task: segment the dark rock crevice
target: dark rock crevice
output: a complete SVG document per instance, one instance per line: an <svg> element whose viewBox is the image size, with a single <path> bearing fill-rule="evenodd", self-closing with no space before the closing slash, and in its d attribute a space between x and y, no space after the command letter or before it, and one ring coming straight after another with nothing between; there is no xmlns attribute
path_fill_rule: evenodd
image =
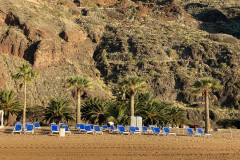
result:
<svg viewBox="0 0 240 160"><path fill-rule="evenodd" d="M29 61L29 63L33 65L34 64L34 60L35 54L38 48L38 44L39 45L41 41L36 41L38 42L35 42L28 47L24 52L24 54L23 58L28 61Z"/></svg>

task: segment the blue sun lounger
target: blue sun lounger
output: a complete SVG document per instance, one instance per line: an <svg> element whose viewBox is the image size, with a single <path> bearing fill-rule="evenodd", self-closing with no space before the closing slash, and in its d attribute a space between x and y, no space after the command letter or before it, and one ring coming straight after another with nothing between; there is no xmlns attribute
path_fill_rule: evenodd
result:
<svg viewBox="0 0 240 160"><path fill-rule="evenodd" d="M30 123L31 125L31 122L26 122L25 125L25 130Z"/></svg>
<svg viewBox="0 0 240 160"><path fill-rule="evenodd" d="M91 124L87 124L90 126L91 130L93 130L93 125Z"/></svg>
<svg viewBox="0 0 240 160"><path fill-rule="evenodd" d="M136 127L130 126L129 129L130 134L140 134L141 136L141 132L138 130L137 132Z"/></svg>
<svg viewBox="0 0 240 160"><path fill-rule="evenodd" d="M76 130L80 130L80 124L76 124Z"/></svg>
<svg viewBox="0 0 240 160"><path fill-rule="evenodd" d="M85 132L85 124L80 124L79 127L80 128L79 131L80 133L81 131Z"/></svg>
<svg viewBox="0 0 240 160"><path fill-rule="evenodd" d="M68 125L65 125L65 133L67 133L71 134L71 130L70 132L69 127Z"/></svg>
<svg viewBox="0 0 240 160"><path fill-rule="evenodd" d="M171 133L168 127L164 127L163 129L165 134L168 135L175 135L176 137L176 133L172 132Z"/></svg>
<svg viewBox="0 0 240 160"><path fill-rule="evenodd" d="M197 131L196 135L199 136L211 136L213 134L209 133L204 133L201 128L197 128L196 131Z"/></svg>
<svg viewBox="0 0 240 160"><path fill-rule="evenodd" d="M103 131L108 131L109 130L107 125L103 125L102 129L103 127Z"/></svg>
<svg viewBox="0 0 240 160"><path fill-rule="evenodd" d="M90 133L94 134L92 128L91 130L91 126L89 125L85 125L85 134Z"/></svg>
<svg viewBox="0 0 240 160"><path fill-rule="evenodd" d="M103 136L103 132L100 130L100 126L98 125L97 125L95 126L94 127L94 134L102 134Z"/></svg>
<svg viewBox="0 0 240 160"><path fill-rule="evenodd" d="M119 133L123 135L124 134L129 134L127 135L131 134L129 132L125 130L124 126L118 126Z"/></svg>
<svg viewBox="0 0 240 160"><path fill-rule="evenodd" d="M147 130L149 129L145 126L142 126L142 132L145 133L150 133L151 131L152 130Z"/></svg>
<svg viewBox="0 0 240 160"><path fill-rule="evenodd" d="M140 131L139 127L135 127L135 130L140 132Z"/></svg>
<svg viewBox="0 0 240 160"><path fill-rule="evenodd" d="M28 124L26 128L25 129L24 134L29 133L27 132L32 132L30 133L34 134L34 128L33 124Z"/></svg>
<svg viewBox="0 0 240 160"><path fill-rule="evenodd" d="M20 133L21 135L22 129L22 124L20 123L16 123L13 131L12 134L15 133Z"/></svg>
<svg viewBox="0 0 240 160"><path fill-rule="evenodd" d="M40 124L37 122L35 122L34 125L34 129L41 129Z"/></svg>
<svg viewBox="0 0 240 160"><path fill-rule="evenodd" d="M155 129L153 128L156 128L152 126L152 127L149 128L152 130L149 130L149 133L153 133L154 134L155 133Z"/></svg>
<svg viewBox="0 0 240 160"><path fill-rule="evenodd" d="M110 127L110 133L118 133L118 129L116 129L116 127L112 125Z"/></svg>
<svg viewBox="0 0 240 160"><path fill-rule="evenodd" d="M165 135L165 133L160 131L160 130L158 127L154 127L154 134L157 135Z"/></svg>
<svg viewBox="0 0 240 160"><path fill-rule="evenodd" d="M51 124L51 134L55 133L59 133L59 130L57 125L55 124Z"/></svg>
<svg viewBox="0 0 240 160"><path fill-rule="evenodd" d="M189 135L194 136L195 134L191 128L187 128L187 135Z"/></svg>

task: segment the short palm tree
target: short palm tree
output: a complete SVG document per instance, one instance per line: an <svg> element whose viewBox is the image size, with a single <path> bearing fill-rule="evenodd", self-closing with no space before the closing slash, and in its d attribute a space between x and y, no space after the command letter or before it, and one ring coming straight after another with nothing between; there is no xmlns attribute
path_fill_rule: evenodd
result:
<svg viewBox="0 0 240 160"><path fill-rule="evenodd" d="M112 103L108 101L101 99L94 98L90 98L89 100L84 103L82 108L83 116L82 114L83 119L84 119L90 122L91 123L95 124L99 124L100 126L104 123L107 122L108 115L108 108L110 107Z"/></svg>
<svg viewBox="0 0 240 160"><path fill-rule="evenodd" d="M16 96L16 95L13 91L9 91L3 90L5 91L0 92L0 110L3 110L4 112L4 119L7 120L7 124L5 125L8 125L9 120L9 116L11 113L11 115L15 114L19 111L20 111L23 105L22 102L15 100Z"/></svg>
<svg viewBox="0 0 240 160"><path fill-rule="evenodd" d="M125 104L116 104L116 106L112 106L108 108L108 121L111 121L115 123L113 124L126 125L124 124L129 124L129 111Z"/></svg>
<svg viewBox="0 0 240 160"><path fill-rule="evenodd" d="M149 92L142 94L138 94L138 96L136 96L137 102L135 106L136 115L138 115L142 117L143 123L145 125L150 125L165 124L166 122L167 112L166 109L168 105L168 104L161 102L156 101L154 96L150 93Z"/></svg>
<svg viewBox="0 0 240 160"><path fill-rule="evenodd" d="M217 91L218 90L222 88L223 87L218 80L210 78L206 78L208 77L204 78L203 78L195 82L193 86L194 88L194 92L198 93L201 92L199 93L204 93L205 97L205 133L209 133L210 124L209 113L209 92Z"/></svg>
<svg viewBox="0 0 240 160"><path fill-rule="evenodd" d="M81 96L84 92L85 90L90 89L92 88L92 84L89 80L84 77L81 77L77 76L75 77L71 77L67 79L67 82L66 87L69 88L75 88L77 92L77 99L76 116L76 124L81 123Z"/></svg>
<svg viewBox="0 0 240 160"><path fill-rule="evenodd" d="M72 115L72 110L69 106L69 102L68 100L60 99L51 99L48 105L45 110L45 118L47 122L54 122L59 123L59 122L64 120L68 121L70 120L74 120L73 116Z"/></svg>
<svg viewBox="0 0 240 160"><path fill-rule="evenodd" d="M27 109L26 115L30 121L35 122L42 122L44 120L44 116L45 112L44 113L45 107L43 106L36 105L28 108Z"/></svg>
<svg viewBox="0 0 240 160"><path fill-rule="evenodd" d="M120 88L122 91L124 96L127 91L131 92L130 93L130 104L131 112L131 116L134 116L134 97L136 92L140 92L141 93L145 92L146 88L147 88L147 84L146 83L142 78L135 76L130 76L125 78L120 82L119 83Z"/></svg>
<svg viewBox="0 0 240 160"><path fill-rule="evenodd" d="M37 77L39 73L32 70L34 69L30 66L31 65L26 64L24 64L18 68L21 70L17 74L13 75L13 79L23 79L23 83L19 86L21 87L24 86L24 100L23 117L23 124L25 124L26 120L26 93L27 89L26 86L27 82L31 82L33 78ZM25 126L26 125L23 125L23 129Z"/></svg>
<svg viewBox="0 0 240 160"><path fill-rule="evenodd" d="M168 109L167 113L168 111L168 116L169 120L172 124L172 127L179 125L180 119L181 121L182 114L182 110L180 108L176 107L169 109Z"/></svg>

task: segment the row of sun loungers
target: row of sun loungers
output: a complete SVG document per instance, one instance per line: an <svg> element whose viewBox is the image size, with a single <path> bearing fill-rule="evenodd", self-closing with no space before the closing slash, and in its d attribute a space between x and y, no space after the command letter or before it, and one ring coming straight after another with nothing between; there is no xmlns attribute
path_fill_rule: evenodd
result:
<svg viewBox="0 0 240 160"><path fill-rule="evenodd" d="M34 129L40 129L41 128L39 123L37 122L36 122L32 124L30 122L26 122L28 123L25 123L25 127L24 134L26 133L30 133L29 132L33 134L34 134ZM18 122L17 124L16 122L14 129L12 133L20 133L21 135L22 131L22 124Z"/></svg>
<svg viewBox="0 0 240 160"><path fill-rule="evenodd" d="M204 133L201 128L196 128L196 132L195 134L191 128L187 128L187 135L196 136L211 136L211 133Z"/></svg>
<svg viewBox="0 0 240 160"><path fill-rule="evenodd" d="M94 126L91 124L86 124L88 125L84 124L78 124L77 123L76 128L81 134L81 132L85 132L85 134L91 133L92 134L103 134L103 130L102 132L100 126L96 125Z"/></svg>
<svg viewBox="0 0 240 160"><path fill-rule="evenodd" d="M123 135L124 134L128 135L133 134L140 134L138 135L145 134L164 135L172 135L176 136L176 133L170 131L168 127L164 127L162 132L159 127L150 127L150 131L146 126L142 126L142 130L140 131L139 127L136 127L130 126L128 130L129 131L125 130L125 127L121 125L118 125L117 128L113 125L110 126L110 129L107 125L103 125L102 130L101 129L99 125L92 126L94 125L90 124L78 124L77 123L76 128L80 133L84 132L86 134L90 133L91 134L103 134L104 131L108 131L110 133L115 133ZM65 133L67 133L71 134L71 132L69 129L68 125L61 123L57 125L54 123L51 124L51 129L50 134L56 133L60 133L59 132L60 127L65 129ZM29 122L25 123L25 128L24 133L29 133L30 131L33 135L34 133L34 129L38 129L41 128L38 122L36 122L32 124ZM204 133L201 128L197 128L195 134L191 128L187 128L187 135L196 136L208 136L212 134L208 133ZM20 133L21 135L22 129L22 124L20 123L16 123L14 129L12 133Z"/></svg>
<svg viewBox="0 0 240 160"><path fill-rule="evenodd" d="M176 133L170 131L168 127L164 127L162 133L158 127L151 127L151 130L147 130L149 129L145 126L142 127L142 131L140 131L139 127L136 127L130 126L128 131L126 130L124 126L120 125L117 126L117 129L115 126L111 125L109 130L108 125L103 125L102 130L103 131L109 131L109 133L115 133L123 135L124 134L128 135L133 134L152 134L150 133L157 135L176 135ZM100 126L94 126L93 128L93 125L77 124L76 127L79 132L85 132L86 134L89 133L100 132ZM102 135L102 132L101 133Z"/></svg>
<svg viewBox="0 0 240 160"><path fill-rule="evenodd" d="M59 128L61 128L61 127L65 129L65 133L67 133L71 134L71 130L70 132L68 125L63 124L65 123L60 123L58 126L56 123L51 123L51 130L50 132L51 134L55 133L59 133Z"/></svg>

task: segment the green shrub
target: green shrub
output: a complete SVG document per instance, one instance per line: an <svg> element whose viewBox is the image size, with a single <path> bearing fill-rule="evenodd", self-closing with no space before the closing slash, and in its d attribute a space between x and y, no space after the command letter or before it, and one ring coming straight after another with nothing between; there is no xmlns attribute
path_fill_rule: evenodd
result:
<svg viewBox="0 0 240 160"><path fill-rule="evenodd" d="M216 124L220 127L224 128L235 127L239 129L240 129L240 120L234 119L223 119L216 122Z"/></svg>
<svg viewBox="0 0 240 160"><path fill-rule="evenodd" d="M219 67L222 68L226 68L227 66L227 64L225 63L220 63Z"/></svg>
<svg viewBox="0 0 240 160"><path fill-rule="evenodd" d="M166 52L167 53L170 58L174 53L173 49L167 49Z"/></svg>

